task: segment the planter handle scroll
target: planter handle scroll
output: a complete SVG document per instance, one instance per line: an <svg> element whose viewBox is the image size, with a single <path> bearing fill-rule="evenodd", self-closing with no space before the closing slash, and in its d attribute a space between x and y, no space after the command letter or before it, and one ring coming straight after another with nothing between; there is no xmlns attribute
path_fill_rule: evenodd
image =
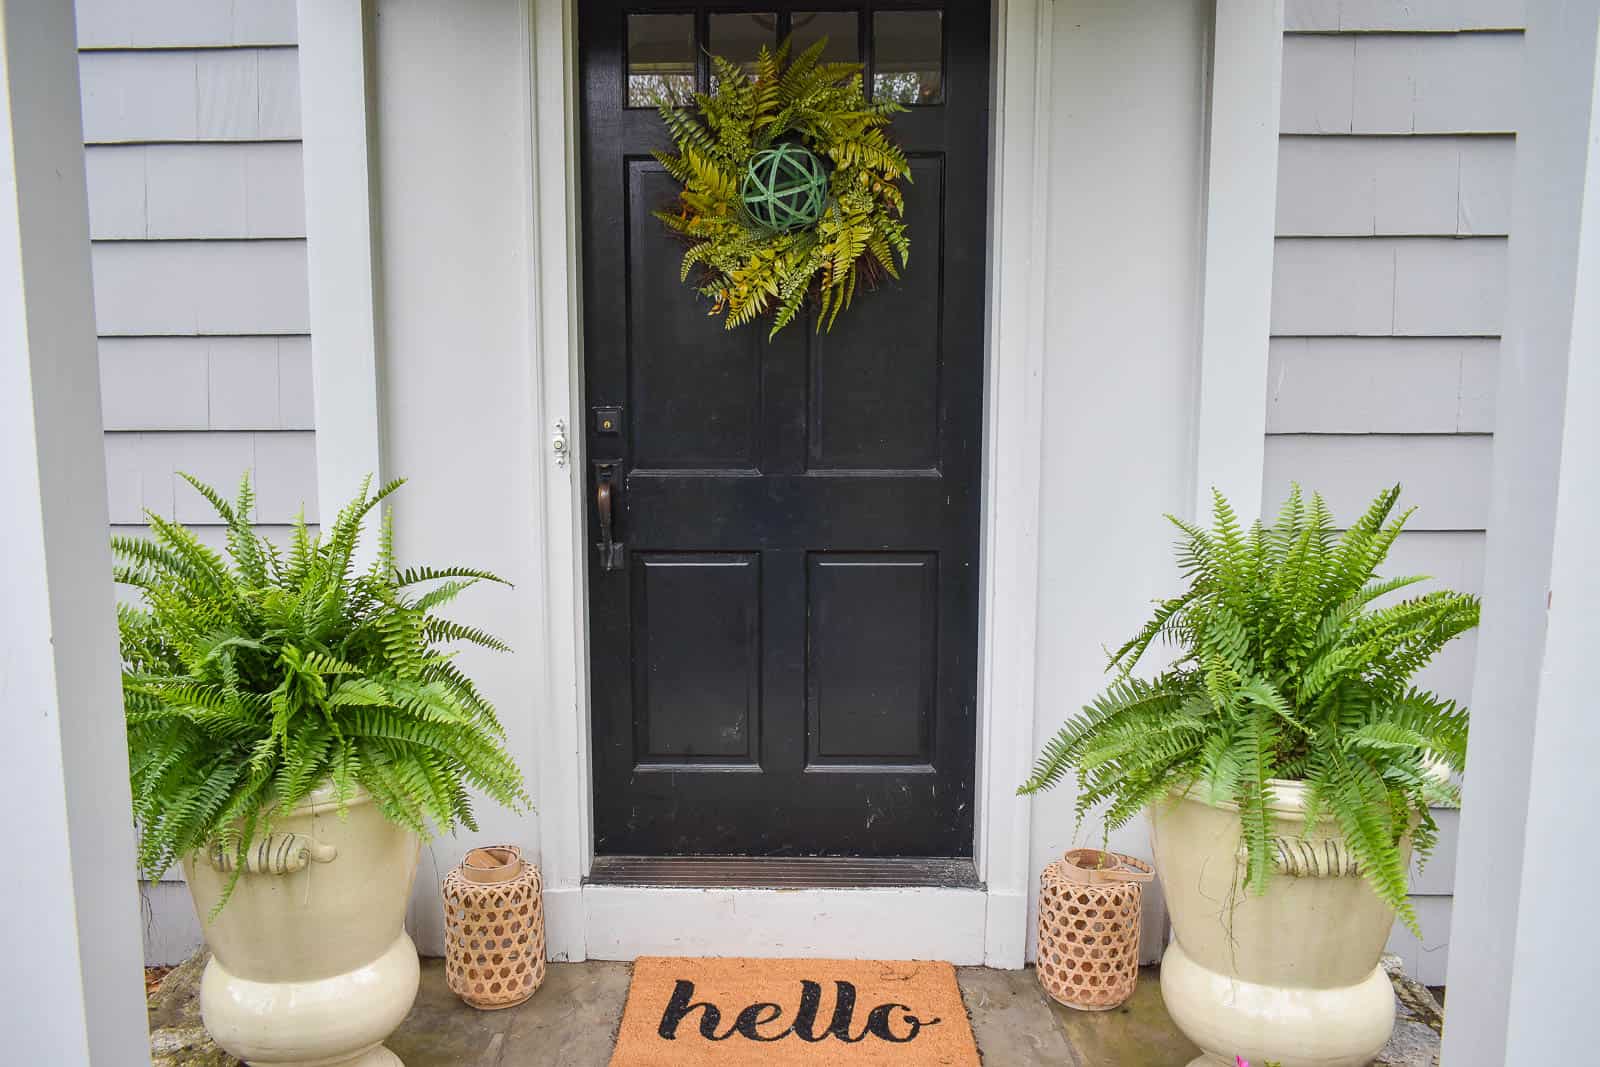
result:
<svg viewBox="0 0 1600 1067"><path fill-rule="evenodd" d="M1340 839L1326 839L1312 840L1295 837L1275 836L1269 839L1269 850L1274 870L1285 876L1299 878L1361 878L1362 874L1359 864L1346 843ZM1239 858L1241 864L1248 862L1247 851L1241 843Z"/></svg>
<svg viewBox="0 0 1600 1067"><path fill-rule="evenodd" d="M306 835L291 833L273 833L253 843L244 855L244 871L251 874L283 875L297 872L308 867L311 862L328 863L337 858L338 850L334 845L318 843ZM238 854L217 842L207 850L206 857L211 866L219 872L230 873L237 867Z"/></svg>

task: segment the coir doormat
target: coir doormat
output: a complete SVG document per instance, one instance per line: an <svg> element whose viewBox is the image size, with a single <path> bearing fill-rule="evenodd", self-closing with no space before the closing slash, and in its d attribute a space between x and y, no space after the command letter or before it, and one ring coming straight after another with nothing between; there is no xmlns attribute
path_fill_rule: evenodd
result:
<svg viewBox="0 0 1600 1067"><path fill-rule="evenodd" d="M852 960L645 958L637 960L611 1067L698 1067L702 1065L772 1065L776 1067L943 1065L978 1067L980 1060L952 967L949 963Z"/></svg>

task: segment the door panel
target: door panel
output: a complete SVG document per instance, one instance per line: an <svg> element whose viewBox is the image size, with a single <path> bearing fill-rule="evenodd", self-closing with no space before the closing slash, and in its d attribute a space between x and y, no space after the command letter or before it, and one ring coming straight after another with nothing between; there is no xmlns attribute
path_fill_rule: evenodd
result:
<svg viewBox="0 0 1600 1067"><path fill-rule="evenodd" d="M640 553L633 558L635 706L639 711L636 747L641 765L758 765L760 719L760 556L753 553Z"/></svg>
<svg viewBox="0 0 1600 1067"><path fill-rule="evenodd" d="M936 697L937 555L929 553L887 553L855 554L813 553L808 560L808 770L860 773L868 765L932 771L932 739Z"/></svg>
<svg viewBox="0 0 1600 1067"><path fill-rule="evenodd" d="M914 242L911 259L899 283L887 283L840 316L830 333L811 334L809 469L933 469L939 462L940 313L943 305L940 281L942 172L939 159L911 159L913 183L905 189L906 221Z"/></svg>
<svg viewBox="0 0 1600 1067"><path fill-rule="evenodd" d="M653 159L628 161L629 254L627 261L630 329L627 340L635 467L657 469L755 468L759 454L761 356L757 331L705 331L705 307L678 278L683 247L649 211L672 200L678 187ZM684 351L672 339L695 337L692 374L684 374Z"/></svg>
<svg viewBox="0 0 1600 1067"><path fill-rule="evenodd" d="M833 3L717 5L606 1L581 4L585 354L590 500L610 486L615 536L627 545L607 570L597 546L589 558L595 835L597 854L971 856L972 838L989 25L988 6ZM673 205L678 189L649 154L670 144L648 96L708 85L707 41L783 34L792 27L814 38L823 27L846 30L838 50L882 62L866 83L925 104L897 117L891 131L913 162L905 196L913 251L903 278L858 295L830 333L817 333L810 314L770 341L763 321L730 332L678 275L683 246L650 213ZM589 506L590 542L601 542L596 505ZM897 37L879 50L872 34L885 25Z"/></svg>

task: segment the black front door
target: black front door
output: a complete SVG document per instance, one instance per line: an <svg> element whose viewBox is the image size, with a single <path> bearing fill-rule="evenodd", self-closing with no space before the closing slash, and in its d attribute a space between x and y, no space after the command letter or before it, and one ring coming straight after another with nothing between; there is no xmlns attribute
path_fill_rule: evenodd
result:
<svg viewBox="0 0 1600 1067"><path fill-rule="evenodd" d="M979 497L981 467L989 13L986 4L707 4L585 0L580 7L590 629L596 853L600 855L971 856L973 839ZM683 248L650 213L675 202L676 186L649 154L672 146L650 101L707 86L709 52L744 61L792 30L797 46L827 35L832 57L865 60L869 87L913 105L890 128L911 160L914 182L904 189L912 256L902 281L859 294L828 334L798 321L769 342L765 322L728 331L678 273ZM603 553L602 496L620 549Z"/></svg>

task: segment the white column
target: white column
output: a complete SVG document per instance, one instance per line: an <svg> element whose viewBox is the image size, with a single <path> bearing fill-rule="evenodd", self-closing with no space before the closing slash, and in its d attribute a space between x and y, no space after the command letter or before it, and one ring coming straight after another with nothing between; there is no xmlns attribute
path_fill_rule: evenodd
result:
<svg viewBox="0 0 1600 1067"><path fill-rule="evenodd" d="M328 523L369 474L377 485L388 475L383 466L380 403L380 286L375 238L375 139L372 134L370 10L365 0L298 0L298 24L311 341L313 359L319 516Z"/></svg>
<svg viewBox="0 0 1600 1067"><path fill-rule="evenodd" d="M1261 513L1277 177L1284 0L1217 0L1213 39L1207 168L1201 335L1196 424L1195 510L1200 519L1210 516L1213 486L1225 493L1246 523Z"/></svg>
<svg viewBox="0 0 1600 1067"><path fill-rule="evenodd" d="M1595 763L1600 741L1590 666L1600 635L1595 609L1600 583L1600 295L1600 88L1596 82L1600 0L1535 0L1529 6L1524 57L1526 101L1518 135L1507 322L1501 349L1493 496L1461 834L1457 861L1444 1061L1450 1067L1515 1063L1584 1063L1594 1061L1591 1003L1600 938L1593 920L1593 887L1600 874L1600 791Z"/></svg>
<svg viewBox="0 0 1600 1067"><path fill-rule="evenodd" d="M0 516L0 585L6 600L0 637L0 703L7 724L0 752L0 809L6 813L4 898L7 962L1 1000L6 1021L2 1060L16 1064L109 1065L149 1063L141 971L142 955L112 589L75 36L71 4L0 0Z"/></svg>

